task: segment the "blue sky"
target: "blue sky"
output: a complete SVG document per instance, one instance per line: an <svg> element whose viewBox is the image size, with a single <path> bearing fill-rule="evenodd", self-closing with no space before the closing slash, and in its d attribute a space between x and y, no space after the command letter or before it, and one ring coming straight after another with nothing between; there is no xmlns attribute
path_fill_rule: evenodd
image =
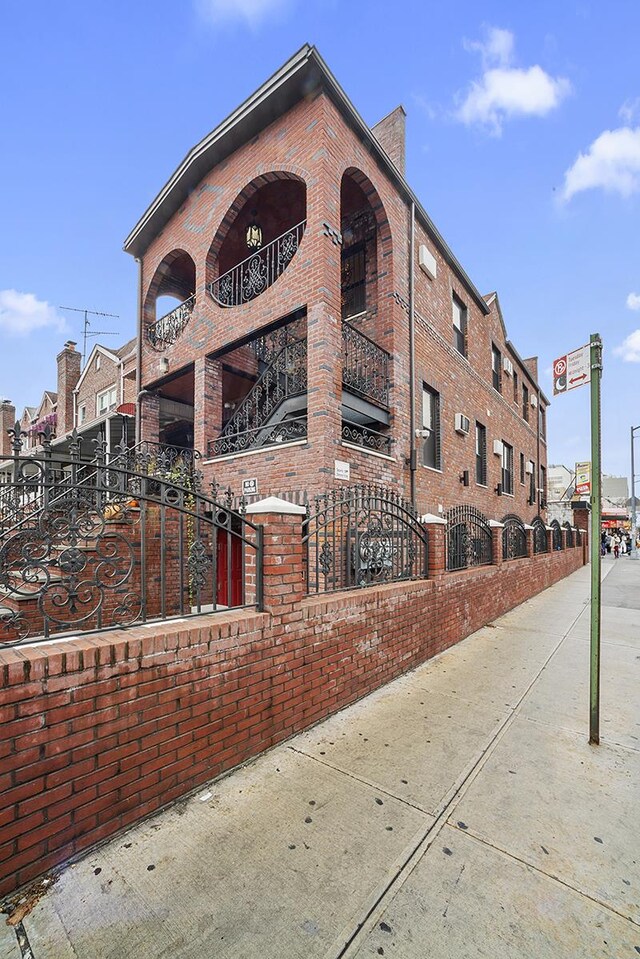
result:
<svg viewBox="0 0 640 959"><path fill-rule="evenodd" d="M122 251L122 240L187 151L305 42L315 43L360 113L371 125L401 102L407 111L407 178L480 291L498 290L509 334L523 356L539 355L542 387L550 395L552 358L587 343L592 332L601 332L605 343L603 391L603 470L617 475L629 473L629 426L640 424L640 76L638 65L640 6L633 0L540 2L533 4L458 2L331 0L98 0L3 0L0 9L2 117L0 148L2 193L0 243L0 392L21 407L38 402L44 388L55 388L55 354L68 336L81 342L80 316L57 309L65 305L119 314L119 320L93 318L94 327L122 334L104 341L119 344L135 330L136 272L134 261ZM554 401L549 416L549 463L589 459L589 393L584 388Z"/></svg>

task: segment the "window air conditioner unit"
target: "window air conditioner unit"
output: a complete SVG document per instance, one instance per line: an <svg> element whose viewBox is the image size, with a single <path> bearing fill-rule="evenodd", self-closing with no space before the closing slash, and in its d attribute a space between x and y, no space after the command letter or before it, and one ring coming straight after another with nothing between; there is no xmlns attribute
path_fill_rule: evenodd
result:
<svg viewBox="0 0 640 959"><path fill-rule="evenodd" d="M468 435L470 430L470 423L469 418L461 413L455 413L455 431L463 435Z"/></svg>
<svg viewBox="0 0 640 959"><path fill-rule="evenodd" d="M503 357L503 368L505 372L509 375L513 375L513 365L511 361L508 357Z"/></svg>
<svg viewBox="0 0 640 959"><path fill-rule="evenodd" d="M530 401L531 405L533 408L537 407L538 403L536 395L532 395Z"/></svg>
<svg viewBox="0 0 640 959"><path fill-rule="evenodd" d="M532 461L528 461L526 464L525 468L525 472L528 474L532 475L534 471L534 465Z"/></svg>
<svg viewBox="0 0 640 959"><path fill-rule="evenodd" d="M495 455L502 457L503 453L503 445L502 441L498 440L494 440L493 445L493 451Z"/></svg>

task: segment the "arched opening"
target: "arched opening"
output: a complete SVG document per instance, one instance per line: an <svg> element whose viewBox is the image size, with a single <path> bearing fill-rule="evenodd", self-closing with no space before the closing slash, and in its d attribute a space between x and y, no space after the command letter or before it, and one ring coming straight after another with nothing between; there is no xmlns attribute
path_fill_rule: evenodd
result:
<svg viewBox="0 0 640 959"><path fill-rule="evenodd" d="M379 305L390 292L391 250L391 233L381 200L369 179L359 170L350 167L343 175L341 183L340 204L342 242L341 263L341 300L343 355L342 441L386 453L390 453L389 423L391 356L385 348L389 324Z"/></svg>
<svg viewBox="0 0 640 959"><path fill-rule="evenodd" d="M144 308L144 315L147 340L154 349L164 351L177 340L190 320L195 304L196 274L195 264L191 256L183 250L175 250L165 256L157 268L148 290Z"/></svg>
<svg viewBox="0 0 640 959"><path fill-rule="evenodd" d="M214 300L221 306L236 306L250 301L270 287L286 269L297 251L303 236L306 222L306 185L298 176L282 172L272 172L257 178L245 187L228 210L212 243L207 260L208 288Z"/></svg>

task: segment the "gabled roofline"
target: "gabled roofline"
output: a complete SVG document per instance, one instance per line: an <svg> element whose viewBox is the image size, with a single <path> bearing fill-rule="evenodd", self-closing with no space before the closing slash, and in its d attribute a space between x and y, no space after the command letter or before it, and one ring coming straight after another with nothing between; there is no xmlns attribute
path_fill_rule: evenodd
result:
<svg viewBox="0 0 640 959"><path fill-rule="evenodd" d="M96 343L92 349L87 360L74 389L73 392L77 393L86 375L90 369L92 361L97 353L100 353L113 361L115 365L120 365L121 361L120 357L113 353L101 344Z"/></svg>
<svg viewBox="0 0 640 959"><path fill-rule="evenodd" d="M215 166L289 109L303 97L320 88L324 88L354 131L367 146L371 154L408 203L415 204L416 215L448 265L454 270L484 314L488 315L490 311L484 299L458 261L404 177L395 166L342 88L315 47L306 44L209 134L190 150L125 240L124 250L137 258L141 257L151 241L185 201L191 191Z"/></svg>

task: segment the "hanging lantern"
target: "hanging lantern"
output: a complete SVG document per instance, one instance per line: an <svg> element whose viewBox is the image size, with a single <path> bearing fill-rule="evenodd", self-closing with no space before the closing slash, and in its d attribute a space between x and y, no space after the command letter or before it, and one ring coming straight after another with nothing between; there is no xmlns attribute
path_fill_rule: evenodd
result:
<svg viewBox="0 0 640 959"><path fill-rule="evenodd" d="M246 245L251 250L258 250L262 247L263 234L260 225L255 221L256 213L255 209L252 213L253 220L248 226L246 230Z"/></svg>

